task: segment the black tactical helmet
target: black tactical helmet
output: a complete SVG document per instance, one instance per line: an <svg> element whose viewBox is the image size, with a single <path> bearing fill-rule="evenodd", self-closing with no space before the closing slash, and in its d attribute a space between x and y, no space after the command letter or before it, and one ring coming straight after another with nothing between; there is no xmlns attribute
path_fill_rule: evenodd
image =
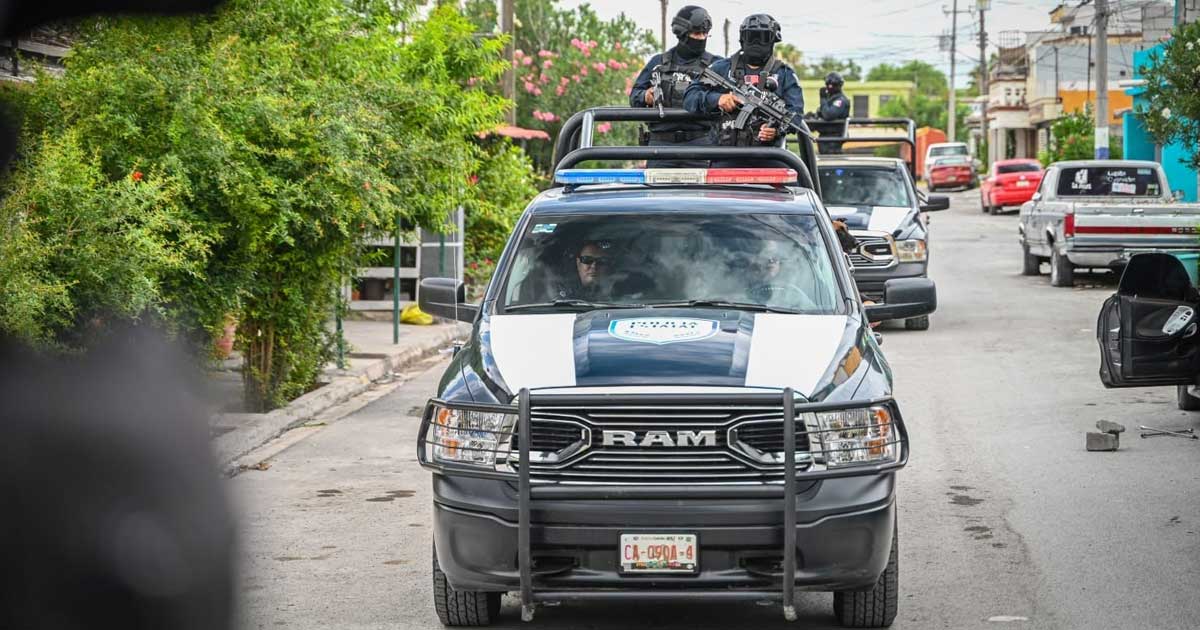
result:
<svg viewBox="0 0 1200 630"><path fill-rule="evenodd" d="M748 33L763 32L767 32L771 34L770 39L771 43L777 43L782 41L781 25L774 18L766 14L753 14L744 19L739 29L740 39L744 46Z"/></svg>
<svg viewBox="0 0 1200 630"><path fill-rule="evenodd" d="M830 85L841 88L844 84L844 80L841 74L837 72L830 72L825 78L825 83L827 86Z"/></svg>
<svg viewBox="0 0 1200 630"><path fill-rule="evenodd" d="M688 34L698 32L709 33L712 28L712 20L710 14L703 8L692 5L682 7L672 21L672 32L680 39L684 39Z"/></svg>

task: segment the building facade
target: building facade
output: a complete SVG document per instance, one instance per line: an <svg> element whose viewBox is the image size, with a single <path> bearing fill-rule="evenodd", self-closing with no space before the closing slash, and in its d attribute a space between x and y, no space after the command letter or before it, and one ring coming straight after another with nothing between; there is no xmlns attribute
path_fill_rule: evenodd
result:
<svg viewBox="0 0 1200 630"><path fill-rule="evenodd" d="M915 92L915 83L908 81L871 81L869 82L847 82L844 87L844 91L851 103L851 116L855 118L880 117L879 111L888 102L901 99L911 99ZM819 106L819 94L824 85L824 80L802 80L800 84L805 96L805 104L808 111L815 111Z"/></svg>

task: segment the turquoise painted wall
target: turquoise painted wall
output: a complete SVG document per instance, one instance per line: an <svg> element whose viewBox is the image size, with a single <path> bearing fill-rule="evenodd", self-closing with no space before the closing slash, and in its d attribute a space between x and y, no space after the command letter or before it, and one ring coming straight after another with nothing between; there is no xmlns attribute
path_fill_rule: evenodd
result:
<svg viewBox="0 0 1200 630"><path fill-rule="evenodd" d="M1186 163L1188 152L1181 144L1164 145L1162 153L1162 164L1172 190L1181 190L1186 201L1194 202L1198 200L1197 172ZM1130 112L1125 114L1123 124L1125 136L1124 145L1124 158L1129 159L1155 160L1155 142L1134 114ZM1135 71L1135 78L1142 79L1141 68L1149 63L1150 56L1162 50L1162 44L1146 50L1135 52L1133 56ZM1125 91L1134 98L1133 109L1138 112L1149 106L1142 87L1134 87Z"/></svg>

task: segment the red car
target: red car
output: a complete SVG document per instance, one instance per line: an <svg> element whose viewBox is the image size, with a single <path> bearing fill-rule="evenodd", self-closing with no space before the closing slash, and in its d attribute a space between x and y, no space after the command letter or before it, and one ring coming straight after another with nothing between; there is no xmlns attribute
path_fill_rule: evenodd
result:
<svg viewBox="0 0 1200 630"><path fill-rule="evenodd" d="M1001 160L994 163L988 177L981 183L981 206L984 213L999 214L1007 207L1020 206L1029 201L1039 186L1043 175L1043 169L1039 161L1028 159Z"/></svg>
<svg viewBox="0 0 1200 630"><path fill-rule="evenodd" d="M962 156L948 156L935 159L929 170L929 178L928 185L930 193L942 188L962 187L966 189L971 187L973 175L973 164L970 158Z"/></svg>

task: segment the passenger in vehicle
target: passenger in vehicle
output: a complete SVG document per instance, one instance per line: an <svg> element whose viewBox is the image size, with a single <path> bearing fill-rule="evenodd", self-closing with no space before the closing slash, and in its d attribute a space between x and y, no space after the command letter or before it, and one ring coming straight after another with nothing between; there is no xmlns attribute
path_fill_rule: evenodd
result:
<svg viewBox="0 0 1200 630"><path fill-rule="evenodd" d="M573 272L567 271L564 283L559 288L558 297L591 300L611 294L611 275L614 259L612 244L606 241L585 241L572 256L571 265Z"/></svg>

